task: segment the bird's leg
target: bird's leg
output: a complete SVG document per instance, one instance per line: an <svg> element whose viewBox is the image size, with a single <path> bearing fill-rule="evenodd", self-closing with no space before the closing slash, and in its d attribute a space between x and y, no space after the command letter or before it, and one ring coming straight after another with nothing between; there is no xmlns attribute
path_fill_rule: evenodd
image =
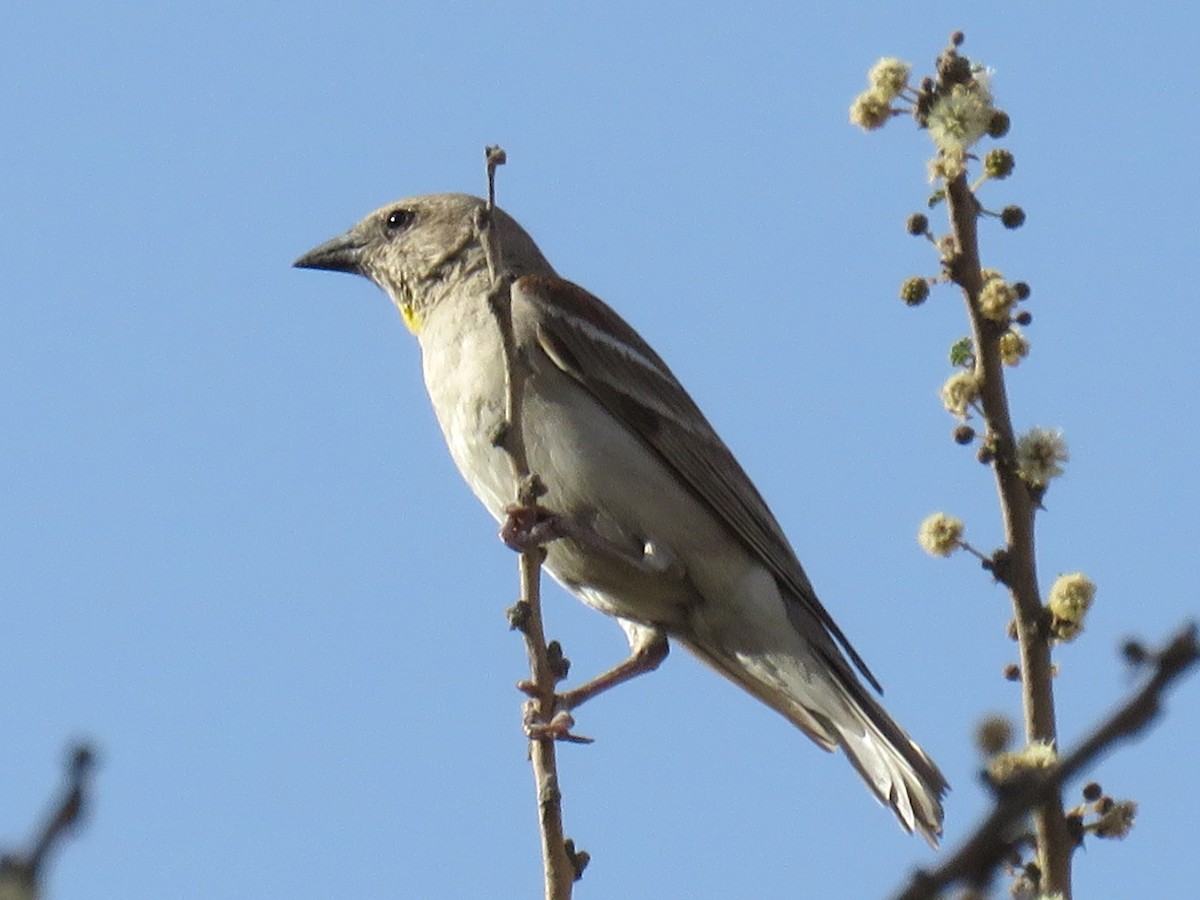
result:
<svg viewBox="0 0 1200 900"><path fill-rule="evenodd" d="M633 646L629 657L614 667L574 689L558 694L556 700L556 716L570 711L598 695L638 676L655 670L669 654L669 643L665 633L656 629L639 629L637 641ZM528 682L520 682L517 688L532 695L533 685Z"/></svg>
<svg viewBox="0 0 1200 900"><path fill-rule="evenodd" d="M557 514L535 502L509 506L498 536L513 550L524 551L563 538L574 541L591 550L646 573L671 577L684 577L684 569L670 551L648 540L642 540L639 553L606 537L593 528ZM658 628L619 619L630 641L631 653L627 659L575 689L555 695L554 714L549 722L536 722L537 687L529 680L518 682L517 687L531 698L524 710L524 729L530 737L552 737L558 740L587 742L591 740L570 733L575 721L569 711L611 688L656 669L669 654L669 644L666 634ZM546 648L551 651L555 682L565 679L569 665L556 641Z"/></svg>
<svg viewBox="0 0 1200 900"><path fill-rule="evenodd" d="M633 648L629 657L617 665L582 685L558 695L558 707L567 710L571 710L611 688L654 670L666 659L669 653L669 644L665 633L654 631L652 639Z"/></svg>

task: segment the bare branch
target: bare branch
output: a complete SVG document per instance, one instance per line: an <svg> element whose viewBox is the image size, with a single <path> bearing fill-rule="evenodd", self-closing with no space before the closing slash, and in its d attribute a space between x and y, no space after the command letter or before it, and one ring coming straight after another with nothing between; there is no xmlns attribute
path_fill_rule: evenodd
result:
<svg viewBox="0 0 1200 900"><path fill-rule="evenodd" d="M1149 657L1155 668L1146 684L1104 721L1076 748L1051 768L1029 775L1003 790L994 809L975 831L943 864L933 871L918 870L904 889L896 895L898 900L924 900L938 896L939 892L959 882L984 886L1013 847L1022 820L1032 810L1059 796L1063 784L1089 766L1121 740L1135 736L1147 728L1161 710L1162 700L1167 688L1200 660L1196 625L1190 622L1180 630L1161 651Z"/></svg>
<svg viewBox="0 0 1200 900"><path fill-rule="evenodd" d="M572 842L565 840L556 759L555 734L548 729L537 730L534 724L550 724L555 714L557 673L549 657L541 613L540 577L545 551L540 545L522 546L519 557L520 598L509 619L523 635L530 666L529 703L526 713L527 731L530 736L530 758L535 780L542 851L545 897L549 900L568 900L588 856L575 850ZM505 365L505 420L493 440L507 452L517 488L515 513L532 513L536 519L539 497L545 491L536 474L530 471L522 427L523 392L528 370L515 345L511 316L511 274L505 269L500 242L493 226L495 169L506 162L505 153L498 145L485 148L489 197L474 226L486 256L492 283L488 300L501 334Z"/></svg>

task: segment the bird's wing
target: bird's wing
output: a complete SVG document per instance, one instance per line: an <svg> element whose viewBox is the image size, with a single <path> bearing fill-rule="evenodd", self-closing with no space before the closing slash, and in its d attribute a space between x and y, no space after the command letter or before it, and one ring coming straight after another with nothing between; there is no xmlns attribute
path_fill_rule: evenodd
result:
<svg viewBox="0 0 1200 900"><path fill-rule="evenodd" d="M577 285L551 275L527 275L517 279L512 287L514 321L530 311L537 342L554 363L586 389L621 422L637 434L770 570L785 589L784 594L804 607L824 626L877 691L881 687L820 601L783 531L751 480L666 364L615 311ZM792 616L795 623L808 617Z"/></svg>

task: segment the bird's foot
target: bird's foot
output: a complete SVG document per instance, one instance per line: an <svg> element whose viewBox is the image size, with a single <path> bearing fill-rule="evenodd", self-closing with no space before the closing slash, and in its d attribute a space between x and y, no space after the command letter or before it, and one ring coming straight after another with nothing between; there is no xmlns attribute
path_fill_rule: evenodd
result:
<svg viewBox="0 0 1200 900"><path fill-rule="evenodd" d="M522 723L525 734L532 740L541 740L548 739L576 743L593 743L592 738L576 734L571 731L576 721L568 710L557 708L548 721L540 721L538 713L539 700L531 698L522 705ZM527 682L517 685L528 694Z"/></svg>
<svg viewBox="0 0 1200 900"><path fill-rule="evenodd" d="M507 546L516 551L523 552L546 544L564 535L560 517L544 507L535 504L531 506L511 505L506 510L506 518L500 528L499 537Z"/></svg>

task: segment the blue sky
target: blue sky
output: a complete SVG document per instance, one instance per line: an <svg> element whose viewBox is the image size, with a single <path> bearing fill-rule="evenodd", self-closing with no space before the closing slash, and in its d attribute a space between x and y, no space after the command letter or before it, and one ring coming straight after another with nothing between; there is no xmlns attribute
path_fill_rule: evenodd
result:
<svg viewBox="0 0 1200 900"><path fill-rule="evenodd" d="M1040 522L1041 582L1082 568L1100 584L1086 636L1059 654L1060 730L1069 744L1132 686L1114 651L1128 634L1158 640L1196 609L1195 335L1200 323L1188 262L1197 258L1193 5L1169 2L1124 15L1022 2L961 14L869 2L831 12L790 4L269 4L217 0L202 5L14 4L0 38L0 209L0 462L0 723L0 847L23 840L57 781L66 740L87 736L102 752L91 819L52 867L53 898L531 897L538 892L537 834L515 683L526 662L502 615L515 593L515 561L450 465L420 383L417 349L384 296L362 280L290 269L292 259L387 201L417 192L483 190L482 147L506 146L499 199L535 236L558 270L614 304L669 361L770 500L827 605L887 687L887 704L948 774L947 841L953 846L985 809L971 727L985 712L1016 712L1005 598L966 557L936 562L916 548L916 524L935 508L958 513L984 549L1001 536L990 475L954 444L937 398L949 344L966 329L957 297L946 288L916 312L895 299L902 278L935 269L927 247L903 234L903 219L924 200L927 141L901 121L869 137L848 125L846 109L879 55L900 55L926 68L954 27L967 31L967 53L995 67L995 94L1012 115L1016 174L984 199L1026 206L1024 230L984 229L986 262L1032 284L1032 355L1010 378L1017 424L1063 427L1074 455ZM821 753L782 720L677 651L659 672L581 709L578 728L598 742L561 751L568 832L593 856L578 897L879 897L936 856L875 804L844 760ZM1190 815L1200 684L1179 689L1152 735L1106 760L1093 774L1109 791L1141 803L1138 826L1124 844L1091 843L1075 867L1080 896L1194 896ZM624 653L620 630L555 588L548 593L548 627L585 677Z"/></svg>

